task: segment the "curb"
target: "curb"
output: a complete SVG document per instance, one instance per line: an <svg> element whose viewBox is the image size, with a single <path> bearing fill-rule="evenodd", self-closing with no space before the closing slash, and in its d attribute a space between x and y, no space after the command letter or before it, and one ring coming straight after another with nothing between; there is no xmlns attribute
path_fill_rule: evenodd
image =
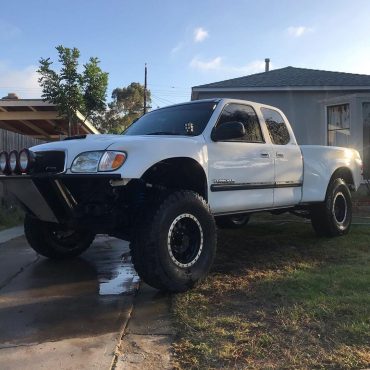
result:
<svg viewBox="0 0 370 370"><path fill-rule="evenodd" d="M158 370L173 369L172 346L173 341L176 334L173 324L170 311L170 295L161 293L157 290L152 288L141 281L138 291L134 298L133 306L130 317L123 329L120 340L117 346L111 369L118 370L139 370L143 369L150 370Z"/></svg>
<svg viewBox="0 0 370 370"><path fill-rule="evenodd" d="M18 226L7 229L0 231L0 244L6 243L7 242L18 237L22 236L24 233L24 229L23 225L19 226Z"/></svg>

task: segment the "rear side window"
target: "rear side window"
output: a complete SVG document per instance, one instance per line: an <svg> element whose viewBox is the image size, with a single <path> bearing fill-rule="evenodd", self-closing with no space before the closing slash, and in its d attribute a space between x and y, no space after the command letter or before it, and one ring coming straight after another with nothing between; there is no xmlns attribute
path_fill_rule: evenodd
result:
<svg viewBox="0 0 370 370"><path fill-rule="evenodd" d="M252 107L247 105L239 104L232 103L225 106L219 119L217 126L224 123L229 122L235 121L240 122L244 125L246 133L244 137L237 139L227 140L230 141L241 141L253 143L260 143L264 142L260 126L257 115Z"/></svg>
<svg viewBox="0 0 370 370"><path fill-rule="evenodd" d="M266 108L261 108L261 111L267 126L271 140L274 144L281 145L287 145L290 141L290 137L289 132L283 118L279 112L272 109Z"/></svg>

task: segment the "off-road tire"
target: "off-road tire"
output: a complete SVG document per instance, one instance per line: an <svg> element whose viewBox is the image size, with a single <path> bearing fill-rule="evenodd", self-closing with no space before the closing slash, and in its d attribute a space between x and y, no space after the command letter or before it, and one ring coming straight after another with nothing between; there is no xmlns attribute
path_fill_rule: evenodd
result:
<svg viewBox="0 0 370 370"><path fill-rule="evenodd" d="M94 239L95 235L87 231L71 231L69 236L61 239L56 236L57 234L61 232L60 227L56 224L45 222L26 214L24 222L24 229L26 238L30 246L39 254L48 258L57 260L73 258L84 252L91 244Z"/></svg>
<svg viewBox="0 0 370 370"><path fill-rule="evenodd" d="M237 229L245 227L248 224L250 217L248 214L241 214L239 215L220 216L216 218L216 222L217 226L221 229Z"/></svg>
<svg viewBox="0 0 370 370"><path fill-rule="evenodd" d="M325 201L322 203L311 206L311 223L318 236L323 236L332 237L344 235L349 232L352 220L352 203L350 190L342 178L336 178L330 181L327 191Z"/></svg>
<svg viewBox="0 0 370 370"><path fill-rule="evenodd" d="M162 291L177 292L183 292L191 288L206 276L213 262L216 251L217 238L215 221L205 200L197 193L190 191L176 191L164 197L159 204L146 212L146 216L136 225L130 247L133 264L140 278L149 285ZM193 253L188 260L181 260L182 255L172 249L173 240L178 236L177 226L181 230L185 227L185 232L180 235L180 245L188 228L194 231L184 244L189 246L185 250L184 255ZM194 246L199 246L197 250ZM187 252L189 248L192 252Z"/></svg>

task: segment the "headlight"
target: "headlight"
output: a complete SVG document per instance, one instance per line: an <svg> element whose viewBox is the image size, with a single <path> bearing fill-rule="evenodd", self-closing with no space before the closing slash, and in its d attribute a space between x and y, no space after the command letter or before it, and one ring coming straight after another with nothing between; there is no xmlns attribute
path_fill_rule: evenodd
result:
<svg viewBox="0 0 370 370"><path fill-rule="evenodd" d="M9 172L9 156L7 152L5 151L4 151L0 153L0 171L4 174L8 174Z"/></svg>
<svg viewBox="0 0 370 370"><path fill-rule="evenodd" d="M104 152L102 151L98 151L94 152L86 152L79 155L75 158L72 164L71 171L74 172L97 172L98 168L99 162Z"/></svg>
<svg viewBox="0 0 370 370"><path fill-rule="evenodd" d="M9 153L9 166L12 173L18 173L19 171L19 155L17 151L14 150Z"/></svg>
<svg viewBox="0 0 370 370"><path fill-rule="evenodd" d="M88 173L102 171L113 171L117 169L122 166L126 159L126 155L124 152L106 151L96 151L94 152L86 152L82 153L75 158L73 162L71 167L71 171L76 173Z"/></svg>

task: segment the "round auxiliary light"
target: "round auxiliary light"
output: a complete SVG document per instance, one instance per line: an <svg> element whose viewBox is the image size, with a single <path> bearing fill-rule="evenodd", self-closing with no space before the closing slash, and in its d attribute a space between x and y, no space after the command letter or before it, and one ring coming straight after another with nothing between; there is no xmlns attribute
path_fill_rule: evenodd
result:
<svg viewBox="0 0 370 370"><path fill-rule="evenodd" d="M27 149L22 149L19 153L19 167L22 173L27 173L32 167L34 163L35 159L33 152Z"/></svg>
<svg viewBox="0 0 370 370"><path fill-rule="evenodd" d="M4 151L0 153L0 171L4 174L10 173L9 172L9 154L5 151Z"/></svg>
<svg viewBox="0 0 370 370"><path fill-rule="evenodd" d="M14 173L18 173L19 171L19 155L17 151L15 150L14 150L9 153L9 167L11 172Z"/></svg>

